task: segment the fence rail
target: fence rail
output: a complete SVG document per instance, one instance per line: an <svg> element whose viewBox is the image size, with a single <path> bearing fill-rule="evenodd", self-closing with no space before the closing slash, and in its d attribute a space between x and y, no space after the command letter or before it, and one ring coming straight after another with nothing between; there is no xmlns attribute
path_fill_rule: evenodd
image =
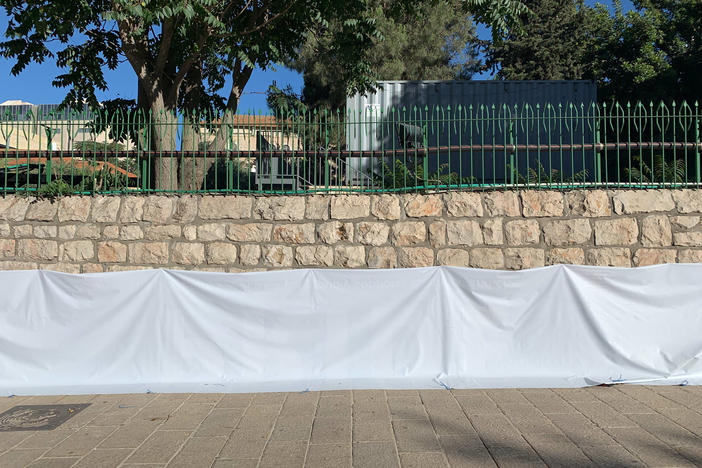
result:
<svg viewBox="0 0 702 468"><path fill-rule="evenodd" d="M136 112L66 111L44 115L31 109L4 113L0 106L0 191L48 194L78 193L188 192L279 193L360 192L393 192L435 190L481 190L511 188L701 187L701 117L698 103L662 103L654 104L559 103L476 106L370 108L360 112L320 111L281 112L275 115L155 115Z"/></svg>

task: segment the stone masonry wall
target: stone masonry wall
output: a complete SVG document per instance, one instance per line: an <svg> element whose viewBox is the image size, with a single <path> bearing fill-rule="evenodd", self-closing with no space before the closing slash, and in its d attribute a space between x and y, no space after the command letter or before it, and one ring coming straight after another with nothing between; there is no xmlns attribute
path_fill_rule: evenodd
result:
<svg viewBox="0 0 702 468"><path fill-rule="evenodd" d="M0 269L48 269L76 273L111 271L147 268L172 268L230 272L314 267L329 268L384 268L450 265L500 269L523 269L559 263L623 266L637 266L674 262L702 262L702 190L597 191L456 192L440 194L377 195L253 196L125 196L67 197L52 201L20 196L0 197Z"/></svg>

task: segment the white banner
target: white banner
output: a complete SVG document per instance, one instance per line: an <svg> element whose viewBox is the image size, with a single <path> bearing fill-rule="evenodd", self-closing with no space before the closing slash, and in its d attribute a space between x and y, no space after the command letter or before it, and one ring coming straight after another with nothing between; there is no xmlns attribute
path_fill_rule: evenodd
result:
<svg viewBox="0 0 702 468"><path fill-rule="evenodd" d="M608 383L702 384L702 264L678 264L631 269L572 266L557 266L514 272L442 267L386 270L299 270L235 274L157 270L79 275L42 271L0 271L0 394L48 394L154 392L230 392L381 388L574 387Z"/></svg>

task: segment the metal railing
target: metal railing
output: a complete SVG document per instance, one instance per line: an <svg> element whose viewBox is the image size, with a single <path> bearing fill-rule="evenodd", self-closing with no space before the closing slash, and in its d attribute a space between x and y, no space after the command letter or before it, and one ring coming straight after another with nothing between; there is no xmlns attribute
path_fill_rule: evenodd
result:
<svg viewBox="0 0 702 468"><path fill-rule="evenodd" d="M155 115L148 113L62 110L59 114L5 113L0 106L0 190L4 192L27 192L51 195L75 193L197 192L268 193L388 192L448 190L482 190L506 188L527 188L700 187L701 117L698 103L570 103L421 106L364 109L345 112L314 111L282 112L275 115Z"/></svg>

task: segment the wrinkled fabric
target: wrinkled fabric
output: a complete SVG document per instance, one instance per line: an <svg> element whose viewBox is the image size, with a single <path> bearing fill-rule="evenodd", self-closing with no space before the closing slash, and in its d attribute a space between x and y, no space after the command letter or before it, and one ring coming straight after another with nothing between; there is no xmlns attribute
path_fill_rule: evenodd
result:
<svg viewBox="0 0 702 468"><path fill-rule="evenodd" d="M47 271L0 271L0 395L153 392L233 392L384 388L577 387L605 383L702 384L702 264L675 264L632 269L561 265L515 272L442 267L384 270L298 270L236 274L159 270L73 275Z"/></svg>

